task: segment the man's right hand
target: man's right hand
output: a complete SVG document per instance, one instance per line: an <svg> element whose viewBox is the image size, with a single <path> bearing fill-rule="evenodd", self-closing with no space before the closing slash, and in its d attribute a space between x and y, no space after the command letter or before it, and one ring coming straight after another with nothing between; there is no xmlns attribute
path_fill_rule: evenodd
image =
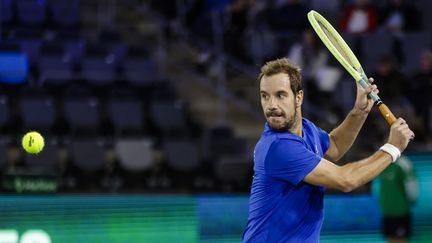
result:
<svg viewBox="0 0 432 243"><path fill-rule="evenodd" d="M414 139L414 133L409 129L408 125L404 119L400 118L398 118L398 120L392 124L390 131L390 134L387 142L395 146L402 152L405 150L409 142L413 137Z"/></svg>

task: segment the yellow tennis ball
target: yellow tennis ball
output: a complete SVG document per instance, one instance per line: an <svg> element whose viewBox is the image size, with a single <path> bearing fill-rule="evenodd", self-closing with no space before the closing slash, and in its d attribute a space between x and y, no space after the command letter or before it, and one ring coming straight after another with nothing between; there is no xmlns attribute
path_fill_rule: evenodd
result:
<svg viewBox="0 0 432 243"><path fill-rule="evenodd" d="M35 131L32 131L25 134L22 139L22 145L25 151L32 154L36 154L40 152L44 147L44 139L41 134Z"/></svg>

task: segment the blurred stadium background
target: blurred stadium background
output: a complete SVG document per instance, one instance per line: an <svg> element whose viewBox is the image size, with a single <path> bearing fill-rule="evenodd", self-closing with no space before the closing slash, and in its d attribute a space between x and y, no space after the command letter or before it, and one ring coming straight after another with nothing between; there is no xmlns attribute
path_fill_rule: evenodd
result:
<svg viewBox="0 0 432 243"><path fill-rule="evenodd" d="M413 163L419 181L420 196L413 210L413 236L410 242L432 242L432 108L430 96L432 92L432 2L427 0L399 1L280 0L0 0L0 171L1 177L0 214L0 242L240 242L246 222L252 170L252 150L262 131L264 122L259 102L257 76L261 65L272 58L286 56L300 64L304 71L306 98L303 109L304 115L329 131L342 120L353 104L355 89L351 80L310 32L306 14L311 8L317 10L338 27L360 58L367 72L382 88L381 95L397 116L404 116L416 133L416 138L406 153ZM385 242L380 232L381 220L378 201L369 184L347 195L329 190L325 199L325 218L321 242ZM385 140L388 127L378 113L372 112L352 149L342 160L346 162L361 158L375 151ZM21 136L29 130L39 130L46 138L46 147L39 156L26 155L20 146ZM355 9L368 11L366 19L352 20L349 13Z"/></svg>

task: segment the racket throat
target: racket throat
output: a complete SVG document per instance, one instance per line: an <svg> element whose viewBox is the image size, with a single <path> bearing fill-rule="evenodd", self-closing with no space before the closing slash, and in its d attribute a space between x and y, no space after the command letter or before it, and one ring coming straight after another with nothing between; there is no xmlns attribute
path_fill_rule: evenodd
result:
<svg viewBox="0 0 432 243"><path fill-rule="evenodd" d="M382 100L381 99L377 99L379 100L374 101L374 105L378 107L383 104Z"/></svg>

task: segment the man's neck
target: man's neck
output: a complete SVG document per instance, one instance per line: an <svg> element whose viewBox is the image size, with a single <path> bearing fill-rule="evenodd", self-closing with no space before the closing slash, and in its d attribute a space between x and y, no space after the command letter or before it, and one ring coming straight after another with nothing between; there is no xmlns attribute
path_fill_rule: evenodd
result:
<svg viewBox="0 0 432 243"><path fill-rule="evenodd" d="M296 135L300 137L303 137L302 128L302 116L301 112L302 111L298 112L298 115L296 120L295 123L294 127L291 129L290 130L291 133Z"/></svg>

